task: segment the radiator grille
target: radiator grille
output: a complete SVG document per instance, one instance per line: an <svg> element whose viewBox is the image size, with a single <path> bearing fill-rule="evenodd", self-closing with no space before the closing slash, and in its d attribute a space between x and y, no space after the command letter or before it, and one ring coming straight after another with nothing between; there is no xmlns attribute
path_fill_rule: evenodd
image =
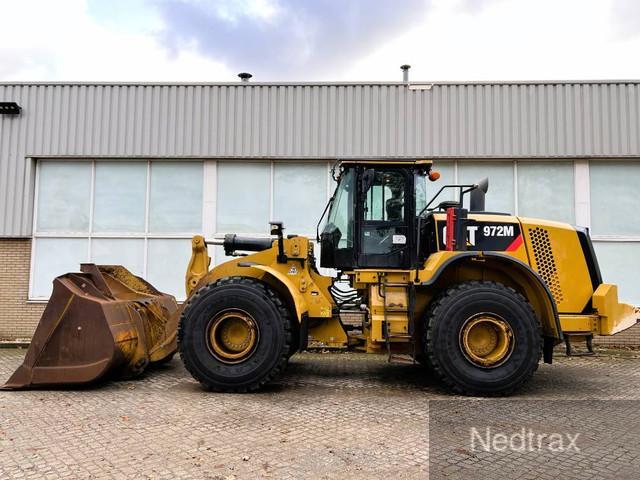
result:
<svg viewBox="0 0 640 480"><path fill-rule="evenodd" d="M537 271L549 288L556 302L559 303L563 301L563 295L558 275L557 268L547 229L538 227L528 229L533 248L533 252Z"/></svg>

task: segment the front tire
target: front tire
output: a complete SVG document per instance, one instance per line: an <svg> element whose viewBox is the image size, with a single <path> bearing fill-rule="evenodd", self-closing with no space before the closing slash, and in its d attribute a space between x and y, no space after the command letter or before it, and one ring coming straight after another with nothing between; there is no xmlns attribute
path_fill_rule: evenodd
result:
<svg viewBox="0 0 640 480"><path fill-rule="evenodd" d="M189 301L182 313L178 333L178 348L185 366L192 376L209 390L224 392L245 392L257 390L280 374L286 366L291 340L289 313L275 291L265 284L253 278L239 277L228 277L201 287Z"/></svg>
<svg viewBox="0 0 640 480"><path fill-rule="evenodd" d="M481 281L469 281L449 288L433 301L426 315L423 343L429 365L442 381L456 393L485 396L508 395L517 389L533 375L541 358L541 330L532 307L523 296L511 288L497 282Z"/></svg>

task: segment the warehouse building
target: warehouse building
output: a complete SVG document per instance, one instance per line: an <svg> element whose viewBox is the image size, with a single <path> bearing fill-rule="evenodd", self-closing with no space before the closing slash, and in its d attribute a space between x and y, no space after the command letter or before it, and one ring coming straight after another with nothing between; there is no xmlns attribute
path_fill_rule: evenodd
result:
<svg viewBox="0 0 640 480"><path fill-rule="evenodd" d="M30 338L50 292L54 276L77 269L80 262L120 263L160 288L184 299L183 276L190 254L190 236L201 233L210 238L234 231L265 236L269 219L283 220L288 233L315 235L316 223L334 187L329 168L337 159L364 157L431 157L442 174L441 182L471 182L487 175L490 179L487 209L572 223L590 227L605 281L619 283L621 299L640 305L640 284L635 277L640 268L640 203L636 195L640 179L640 81L472 83L240 83L221 84L0 83L0 338ZM623 338L640 344L640 332ZM214 262L223 261L224 253L216 249Z"/></svg>

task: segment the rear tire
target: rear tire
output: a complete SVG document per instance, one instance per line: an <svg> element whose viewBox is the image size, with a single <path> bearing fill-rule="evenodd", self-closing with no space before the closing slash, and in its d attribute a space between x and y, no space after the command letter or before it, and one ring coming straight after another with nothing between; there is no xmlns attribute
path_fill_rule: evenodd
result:
<svg viewBox="0 0 640 480"><path fill-rule="evenodd" d="M432 302L426 316L423 342L429 366L453 392L469 395L489 396L508 395L517 389L531 377L537 368L541 357L541 329L532 307L523 296L511 288L499 283L486 281L470 281L449 288Z"/></svg>
<svg viewBox="0 0 640 480"><path fill-rule="evenodd" d="M201 287L189 300L182 313L178 333L178 348L185 366L192 376L208 389L223 392L246 392L256 390L275 378L286 366L291 340L289 313L276 293L267 285L253 278L239 277L229 277ZM228 321L227 327L219 322Z"/></svg>

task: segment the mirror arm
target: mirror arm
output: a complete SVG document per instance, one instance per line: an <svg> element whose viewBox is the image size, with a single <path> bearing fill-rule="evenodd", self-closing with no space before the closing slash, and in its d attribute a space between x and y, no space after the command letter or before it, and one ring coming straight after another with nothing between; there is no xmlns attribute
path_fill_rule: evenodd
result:
<svg viewBox="0 0 640 480"><path fill-rule="evenodd" d="M330 206L333 203L334 197L333 195L328 201L318 221L316 228L316 241L320 243L320 237L319 228L322 221Z"/></svg>
<svg viewBox="0 0 640 480"><path fill-rule="evenodd" d="M426 205L426 206L422 208L418 215L419 216L423 214L436 199L441 193L441 192L447 188L459 188L461 191L461 198L464 193L468 193L479 186L476 184L467 184L459 185L449 184L441 187L437 192ZM468 190L463 191L464 188L467 188Z"/></svg>

